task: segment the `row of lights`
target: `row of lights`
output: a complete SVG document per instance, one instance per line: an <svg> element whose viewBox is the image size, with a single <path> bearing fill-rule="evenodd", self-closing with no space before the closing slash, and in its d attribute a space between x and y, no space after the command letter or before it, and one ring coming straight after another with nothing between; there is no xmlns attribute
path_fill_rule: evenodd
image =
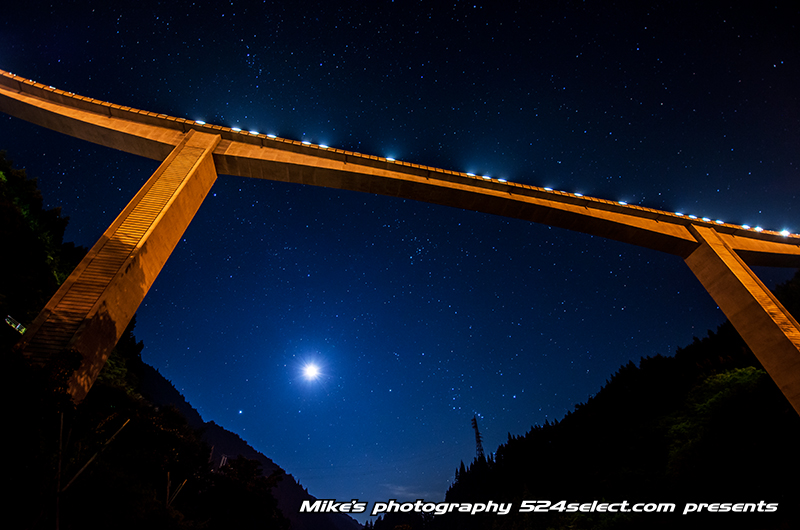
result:
<svg viewBox="0 0 800 530"><path fill-rule="evenodd" d="M759 226L752 227L746 224L744 225L740 225L740 228L757 232L761 232L765 229ZM690 219L699 219L694 215L687 215L680 212L674 212L674 215L681 217L686 217ZM785 229L777 233L785 237L792 235L789 230ZM563 193L570 194L576 197L584 197L584 194L577 192L574 193L559 191L559 193ZM704 222L712 222L712 219L707 217L698 218ZM623 201L617 201L618 205L627 206L629 202ZM550 187L544 187L543 189L550 192L557 191ZM715 224L726 224L723 220L714 220ZM467 176L476 177L475 173L466 173ZM499 182L507 182L507 179L495 179ZM491 180L491 177L487 176L482 176L483 179ZM800 236L800 234L793 234L796 236Z"/></svg>
<svg viewBox="0 0 800 530"><path fill-rule="evenodd" d="M246 132L250 134L256 136L261 134L259 131L251 130ZM317 144L316 147L324 149L329 149L329 146L324 144ZM234 127L230 129L234 132L243 132L241 128ZM308 141L301 141L302 144L308 146L316 146ZM266 137L273 139L279 138L273 134L267 134ZM194 122L204 126L206 122L199 121Z"/></svg>
<svg viewBox="0 0 800 530"><path fill-rule="evenodd" d="M757 232L761 232L765 230L759 226L752 227L746 224L740 226L740 228ZM495 179L488 175L481 175L480 178L487 180L494 180L501 183L507 183L509 180L501 178ZM694 215L688 215L681 212L674 212L674 215L680 217L686 217L694 220L699 219ZM785 229L777 233L785 237L792 235L789 230ZM316 147L323 149L329 149L329 145L317 144ZM309 146L316 146L308 141L301 141L302 145ZM582 193L575 192L570 194L576 197L585 197ZM706 217L698 218L704 222L713 222L710 218ZM396 162L396 159L391 157L384 157L387 162ZM278 137L272 133L265 136L271 139L277 139ZM235 127L230 129L234 132L243 132L241 128ZM475 178L479 177L475 173L467 172L466 175ZM552 192L556 190L550 187L543 187L545 191ZM206 125L205 121L195 120L195 124ZM257 131L250 130L248 134L257 135L261 134ZM624 201L617 201L619 205L626 206L629 204ZM726 224L723 220L714 220L715 224ZM569 192L559 192L569 194ZM800 236L800 234L795 234L795 236Z"/></svg>
<svg viewBox="0 0 800 530"><path fill-rule="evenodd" d="M765 229L759 226L752 227L746 224L740 226L740 228L757 232L761 232ZM681 217L686 217L690 219L699 219L694 215L687 215L681 212L674 212L674 215ZM792 235L789 230L785 229L777 233L785 237ZM329 146L319 143L316 147L328 150ZM206 121L196 120L193 122L199 125L206 125ZM308 141L301 141L302 145L312 146L315 145ZM234 132L242 132L242 128L234 127L230 129ZM705 222L713 222L710 218L702 216L701 220ZM481 178L488 180L494 180L489 175L482 175ZM271 139L277 139L277 136L273 134L267 134L266 136ZM583 197L584 195L576 192L571 194L576 197ZM507 183L507 180L500 178L495 180L501 183ZM626 206L629 204L624 201L618 201L619 205ZM252 130L248 132L253 135L259 135L259 132ZM391 162L397 161L393 158L387 157L384 159ZM467 176L474 177L478 176L473 173L466 173ZM554 191L553 188L547 187L542 188L547 191ZM715 223L720 224L726 224L721 220L716 220ZM55 87L50 86L51 89L56 90ZM793 234L796 236L800 236L800 234ZM560 192L563 193L570 193L568 192Z"/></svg>
<svg viewBox="0 0 800 530"><path fill-rule="evenodd" d="M482 175L481 178L487 180L495 180L502 183L506 183L509 182L505 179L499 178L501 179L491 179L493 178L487 175ZM466 175L472 177L477 177L477 174L467 172Z"/></svg>
<svg viewBox="0 0 800 530"><path fill-rule="evenodd" d="M765 229L759 226L753 227L746 225L740 225L741 228L747 230L752 230L756 232L761 232ZM690 219L698 219L698 217L694 215L687 215L680 212L674 212L674 215L681 217L686 217ZM789 230L785 229L777 233L785 237L792 235ZM705 222L713 222L709 217L703 217L699 219ZM576 192L571 194L576 197L585 197L582 193ZM624 201L617 201L619 205L626 206L629 204ZM544 191L555 191L552 187L544 187ZM715 224L726 224L723 220L715 220ZM508 182L504 179L496 179L501 182ZM559 191L559 193L566 193L570 195L570 192ZM476 176L472 173L467 173L468 176ZM492 177L483 176L484 179L489 179Z"/></svg>
<svg viewBox="0 0 800 530"><path fill-rule="evenodd" d="M759 226L752 227L746 224L739 226L743 229L757 232L761 232L765 229ZM681 212L674 212L674 215L681 217L685 216L690 219L697 219L697 216L691 215L686 215ZM784 229L778 233L785 237L792 235L788 230ZM712 222L710 218L702 216L701 220L705 222ZM206 122L199 120L195 120L195 123L206 126ZM326 145L320 143L317 147L325 149L330 148ZM242 132L241 128L235 127L231 129L234 132ZM306 141L302 141L302 145L312 146L311 142ZM493 180L488 174L481 177L486 180ZM584 195L578 192L571 194L577 197L583 197ZM385 157L388 162L395 162L395 158ZM273 139L278 137L273 134L268 134L267 137ZM617 201L621 205L626 206L629 204L624 201ZM256 135L261 134L257 131L249 131L250 134ZM506 183L507 179L494 179L499 182ZM466 173L467 176L476 177L475 173ZM716 220L716 224L726 224L721 220ZM549 191L554 191L553 188L545 187L544 190ZM50 86L51 89L56 90L55 87Z"/></svg>

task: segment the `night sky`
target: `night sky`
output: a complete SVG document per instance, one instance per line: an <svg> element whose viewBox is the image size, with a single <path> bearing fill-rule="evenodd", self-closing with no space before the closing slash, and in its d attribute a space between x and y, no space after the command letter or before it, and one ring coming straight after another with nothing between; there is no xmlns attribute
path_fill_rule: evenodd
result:
<svg viewBox="0 0 800 530"><path fill-rule="evenodd" d="M0 68L67 91L137 108L412 162L770 229L800 232L800 68L800 8L795 1L735 7L721 3L573 2L263 2L155 2L141 0L120 8L86 2L13 2L0 20ZM725 319L680 258L624 244L520 221L397 199L222 175L137 313L136 336L146 344L142 358L162 372L203 416L235 432L296 477L315 497L343 499L441 501L457 466L476 456L470 419L477 414L487 451L547 420L554 421L598 390L621 365L646 355L670 355ZM3 115L0 119L0 149L38 181L47 203L71 217L66 239L90 247L159 164L47 131ZM795 271L757 269L769 287ZM310 362L320 366L320 377L307 381L302 368Z"/></svg>

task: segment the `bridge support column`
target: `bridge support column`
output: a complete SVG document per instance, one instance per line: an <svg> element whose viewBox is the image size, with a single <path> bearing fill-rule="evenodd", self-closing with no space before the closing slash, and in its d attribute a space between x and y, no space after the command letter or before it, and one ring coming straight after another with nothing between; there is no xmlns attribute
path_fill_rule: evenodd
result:
<svg viewBox="0 0 800 530"><path fill-rule="evenodd" d="M751 349L794 408L800 415L800 325L764 285L744 262L717 234L711 227L691 226L691 230L701 245L684 260Z"/></svg>
<svg viewBox="0 0 800 530"><path fill-rule="evenodd" d="M37 362L44 363L63 350L75 350L82 356L82 362L70 381L69 391L76 403L83 399L169 256L177 244L217 178L212 152L221 139L218 135L189 131L93 247L36 318L18 346L27 356Z"/></svg>

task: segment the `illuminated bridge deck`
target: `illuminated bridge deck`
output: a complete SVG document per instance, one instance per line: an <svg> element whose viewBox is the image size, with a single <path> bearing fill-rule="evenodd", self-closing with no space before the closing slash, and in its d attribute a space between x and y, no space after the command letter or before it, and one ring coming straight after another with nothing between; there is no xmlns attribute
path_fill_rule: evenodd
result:
<svg viewBox="0 0 800 530"><path fill-rule="evenodd" d="M83 399L113 348L217 177L224 174L379 194L516 218L616 240L680 256L725 313L796 411L800 414L800 325L750 270L747 264L800 267L800 236L633 205L362 154L138 110L72 94L0 71L0 111L64 134L163 162L39 315L18 347L35 359L71 348L81 354L83 359L69 386L75 401Z"/></svg>
<svg viewBox="0 0 800 530"><path fill-rule="evenodd" d="M527 220L646 247L687 258L699 245L689 229L690 225L712 227L726 243L749 264L800 267L800 235L766 230L701 218L476 175L431 167L317 145L135 109L73 94L0 71L0 111L57 131L102 145L156 160L165 159L189 130L218 135L222 138L212 155L219 174L257 178L393 196Z"/></svg>

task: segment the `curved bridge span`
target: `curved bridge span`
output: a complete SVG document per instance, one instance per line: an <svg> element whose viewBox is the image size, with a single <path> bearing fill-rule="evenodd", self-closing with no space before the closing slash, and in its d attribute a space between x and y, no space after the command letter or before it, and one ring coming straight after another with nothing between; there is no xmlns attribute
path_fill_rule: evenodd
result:
<svg viewBox="0 0 800 530"><path fill-rule="evenodd" d="M800 235L765 231L627 204L356 153L139 110L65 92L0 70L0 111L77 138L163 162L40 313L18 347L42 363L64 350L78 350L84 359L69 388L76 402L83 399L116 343L219 174L249 177L381 194L527 220L620 241L680 256L689 266L762 363L800 415L800 326L750 270L748 265L800 267Z"/></svg>

